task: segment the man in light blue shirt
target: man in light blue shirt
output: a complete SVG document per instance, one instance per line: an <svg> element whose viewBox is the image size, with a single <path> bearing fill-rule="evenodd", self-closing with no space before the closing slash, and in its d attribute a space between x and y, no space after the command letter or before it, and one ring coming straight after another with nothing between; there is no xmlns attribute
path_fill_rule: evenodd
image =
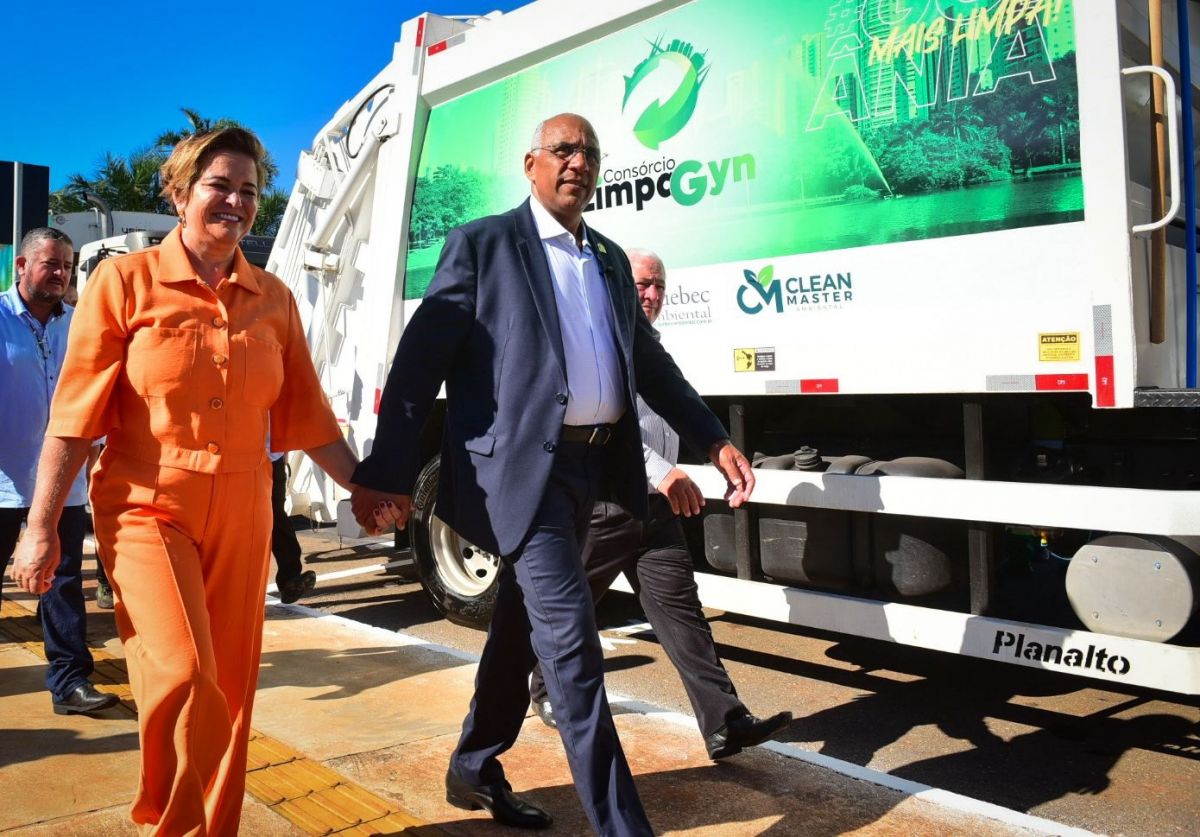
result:
<svg viewBox="0 0 1200 837"><path fill-rule="evenodd" d="M51 228L37 228L24 235L16 260L17 283L0 297L0 449L0 579L12 555L31 504L49 410L67 346L67 335L73 309L63 302L73 271L73 246L66 234ZM48 665L46 680L56 714L91 713L117 704L118 696L97 691L88 679L94 670L92 655L86 643L86 617L82 585L83 540L86 521L86 476L81 472L71 487L58 529L61 557L51 589L41 596L38 607ZM14 579L21 571L19 564L13 568Z"/></svg>

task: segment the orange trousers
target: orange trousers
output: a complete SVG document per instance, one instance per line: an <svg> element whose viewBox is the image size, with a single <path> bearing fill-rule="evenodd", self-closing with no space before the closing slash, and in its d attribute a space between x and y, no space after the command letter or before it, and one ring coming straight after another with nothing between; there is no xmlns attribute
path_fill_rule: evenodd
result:
<svg viewBox="0 0 1200 837"><path fill-rule="evenodd" d="M142 773L130 815L143 833L159 835L236 835L242 807L250 720L259 666L272 517L270 506L271 471L269 462L250 472L211 475L145 463L106 449L92 478L91 496L99 555L116 594L116 621L125 650L132 691L138 710Z"/></svg>

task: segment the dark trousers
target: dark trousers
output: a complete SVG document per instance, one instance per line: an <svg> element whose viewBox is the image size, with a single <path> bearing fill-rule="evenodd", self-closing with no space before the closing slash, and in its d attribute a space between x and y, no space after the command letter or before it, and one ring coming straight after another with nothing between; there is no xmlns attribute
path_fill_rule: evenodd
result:
<svg viewBox="0 0 1200 837"><path fill-rule="evenodd" d="M652 833L617 735L603 683L603 658L580 552L597 489L604 472L605 448L573 443L559 443L552 472L526 541L518 552L501 560L496 607L478 668L474 696L449 768L462 779L473 784L492 784L505 778L498 757L514 745L528 708L527 677L536 660L541 663L576 789L593 829L601 835L648 835Z"/></svg>
<svg viewBox="0 0 1200 837"><path fill-rule="evenodd" d="M86 642L86 615L82 584L83 577L82 562L86 514L85 506L65 506L57 530L60 541L61 557L50 590L40 596L37 614L43 633L44 645L48 666L45 679L46 689L59 701L87 681L94 670L93 658ZM21 527L28 513L29 508L2 508L0 512L0 578L4 575L20 534Z"/></svg>
<svg viewBox="0 0 1200 837"><path fill-rule="evenodd" d="M702 734L707 738L733 719L747 713L716 651L713 636L702 611L691 558L678 517L674 515L666 498L659 494L649 496L649 515L643 522L615 503L602 501L595 504L582 558L593 600L597 603L620 573L624 572L661 644L681 678ZM534 702L548 699L540 668L534 667L529 690Z"/></svg>
<svg viewBox="0 0 1200 837"><path fill-rule="evenodd" d="M273 521L271 548L276 564L276 584L279 588L285 583L301 574L302 570L301 558L302 550L285 508L287 481L287 471L286 456L272 462L272 507Z"/></svg>

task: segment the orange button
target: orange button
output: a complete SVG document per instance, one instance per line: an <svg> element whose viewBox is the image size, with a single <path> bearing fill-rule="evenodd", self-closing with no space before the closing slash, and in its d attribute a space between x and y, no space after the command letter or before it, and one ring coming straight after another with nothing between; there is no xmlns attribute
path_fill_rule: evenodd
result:
<svg viewBox="0 0 1200 837"><path fill-rule="evenodd" d="M212 325L217 328L223 328L226 324L224 318L217 316L212 319Z"/></svg>
<svg viewBox="0 0 1200 837"><path fill-rule="evenodd" d="M212 356L212 362L216 365L220 366L224 364L227 360L226 356L220 353L217 353Z"/></svg>
<svg viewBox="0 0 1200 837"><path fill-rule="evenodd" d="M217 443L213 442L209 442L206 447L207 451L211 453L216 454L220 452L220 447Z"/></svg>
<svg viewBox="0 0 1200 837"><path fill-rule="evenodd" d="M222 399L214 397L210 401L210 407L215 410L219 410L222 409L224 404Z"/></svg>

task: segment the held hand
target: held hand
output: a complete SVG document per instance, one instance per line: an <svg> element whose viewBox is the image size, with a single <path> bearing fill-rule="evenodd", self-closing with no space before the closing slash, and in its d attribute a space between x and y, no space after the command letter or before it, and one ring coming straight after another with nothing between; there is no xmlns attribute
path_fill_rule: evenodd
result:
<svg viewBox="0 0 1200 837"><path fill-rule="evenodd" d="M357 522L370 534L377 535L385 531L394 524L399 529L405 528L411 509L411 495L394 495L363 486L355 485L352 491L351 508Z"/></svg>
<svg viewBox="0 0 1200 837"><path fill-rule="evenodd" d="M30 530L28 526L14 553L10 574L18 586L27 592L40 595L49 591L58 565L61 559L59 539L55 531Z"/></svg>
<svg viewBox="0 0 1200 837"><path fill-rule="evenodd" d="M658 491L668 499L673 513L687 517L699 514L701 508L705 503L703 496L698 487L687 474L678 468L673 468L657 486Z"/></svg>
<svg viewBox="0 0 1200 837"><path fill-rule="evenodd" d="M748 500L755 485L755 479L749 462L740 451L727 440L721 440L713 445L709 453L709 458L725 477L730 485L725 496L731 507L738 508Z"/></svg>

